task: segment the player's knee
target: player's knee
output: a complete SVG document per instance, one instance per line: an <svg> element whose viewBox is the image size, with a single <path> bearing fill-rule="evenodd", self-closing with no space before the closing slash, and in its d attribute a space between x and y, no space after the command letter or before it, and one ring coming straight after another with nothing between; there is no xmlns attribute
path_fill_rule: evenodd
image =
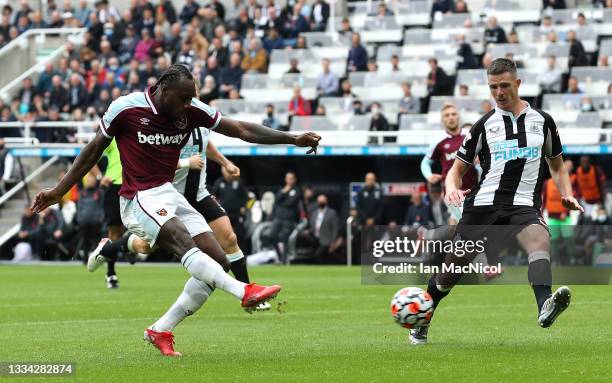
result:
<svg viewBox="0 0 612 383"><path fill-rule="evenodd" d="M236 234L232 231L230 231L224 235L222 239L223 245L224 250L228 251L229 250L237 245L237 238Z"/></svg>

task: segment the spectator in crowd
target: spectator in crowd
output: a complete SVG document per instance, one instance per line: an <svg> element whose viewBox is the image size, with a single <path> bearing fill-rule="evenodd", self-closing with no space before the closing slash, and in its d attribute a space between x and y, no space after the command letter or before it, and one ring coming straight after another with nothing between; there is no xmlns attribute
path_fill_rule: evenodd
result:
<svg viewBox="0 0 612 383"><path fill-rule="evenodd" d="M459 96L462 97L468 97L469 95L469 89L468 85L462 84L460 84L459 87Z"/></svg>
<svg viewBox="0 0 612 383"><path fill-rule="evenodd" d="M330 14L330 7L328 3L324 0L316 0L312 8L310 17L311 31L322 32L326 31L327 24Z"/></svg>
<svg viewBox="0 0 612 383"><path fill-rule="evenodd" d="M569 60L568 64L570 68L576 66L585 66L589 65L585 50L582 43L576 38L576 31L570 30L566 36L567 41L570 45Z"/></svg>
<svg viewBox="0 0 612 383"><path fill-rule="evenodd" d="M88 255L96 246L101 237L101 231L104 218L104 210L102 192L96 179L92 173L88 173L84 179L83 186L79 192L79 197L77 201L77 212L76 217L79 229L79 240L77 246L77 251L81 258L85 260Z"/></svg>
<svg viewBox="0 0 612 383"><path fill-rule="evenodd" d="M491 53L487 52L482 56L481 63L482 68L486 70L489 67L493 60L493 55L492 57Z"/></svg>
<svg viewBox="0 0 612 383"><path fill-rule="evenodd" d="M541 20L539 28L540 40L545 40L548 33L554 30L554 26L553 24L552 17L549 15L544 15Z"/></svg>
<svg viewBox="0 0 612 383"><path fill-rule="evenodd" d="M38 223L37 228L31 237L33 243L37 243L39 247L38 249L41 260L54 260L58 259L60 246L59 246L63 238L64 222L61 213L56 209L49 207L38 214Z"/></svg>
<svg viewBox="0 0 612 383"><path fill-rule="evenodd" d="M222 176L215 181L210 191L212 195L216 197L225 210L238 238L239 243L243 242L245 234L244 225L246 209L246 205L248 200L248 191L242 180L238 177L232 176L225 167L221 167Z"/></svg>
<svg viewBox="0 0 612 383"><path fill-rule="evenodd" d="M137 43L134 50L134 57L142 63L147 59L151 57L150 54L151 47L153 46L153 41L151 37L151 32L147 28L141 30L141 39Z"/></svg>
<svg viewBox="0 0 612 383"><path fill-rule="evenodd" d="M411 88L411 84L408 82L404 82L402 85L403 96L399 102L399 114L416 114L420 113L421 108L420 99L412 95Z"/></svg>
<svg viewBox="0 0 612 383"><path fill-rule="evenodd" d="M556 63L556 56L550 55L547 59L547 63L548 65L546 70L538 76L538 81L543 93L561 93L562 75L561 71L557 68Z"/></svg>
<svg viewBox="0 0 612 383"><path fill-rule="evenodd" d="M352 28L350 24L350 20L346 17L342 19L339 33L343 36L347 38L352 37L353 33L354 33Z"/></svg>
<svg viewBox="0 0 612 383"><path fill-rule="evenodd" d="M358 98L352 91L352 85L348 79L344 79L341 83L340 96L343 101L343 110L348 112L352 110L353 102Z"/></svg>
<svg viewBox="0 0 612 383"><path fill-rule="evenodd" d="M300 33L309 32L310 26L307 20L301 13L301 9L302 7L300 3L296 3L293 7L293 12L285 18L284 25L285 37L289 39L296 39Z"/></svg>
<svg viewBox="0 0 612 383"><path fill-rule="evenodd" d="M456 65L457 70L464 69L476 69L478 65L477 66L477 61L472 49L471 45L465 41L465 34L458 34L456 37L456 41L458 45L457 56L458 56L457 67Z"/></svg>
<svg viewBox="0 0 612 383"><path fill-rule="evenodd" d="M580 12L577 16L576 19L577 25L578 23L578 28L580 28L588 26L588 23L584 13Z"/></svg>
<svg viewBox="0 0 612 383"><path fill-rule="evenodd" d="M135 29L132 24L128 24L126 30L125 36L121 40L118 51L119 58L122 64L128 63L132 58L135 51L138 40L135 33Z"/></svg>
<svg viewBox="0 0 612 383"><path fill-rule="evenodd" d="M512 30L508 35L508 44L520 44L518 37L518 33L514 30Z"/></svg>
<svg viewBox="0 0 612 383"><path fill-rule="evenodd" d="M68 91L63 84L61 77L58 75L54 75L51 82L51 87L49 92L47 92L48 96L48 100L47 104L51 107L54 107L61 110L64 110L68 103Z"/></svg>
<svg viewBox="0 0 612 383"><path fill-rule="evenodd" d="M601 55L599 58L597 67L609 67L609 57L606 55Z"/></svg>
<svg viewBox="0 0 612 383"><path fill-rule="evenodd" d="M281 126L280 122L276 116L274 114L274 105L272 104L267 104L266 107L266 116L262 122L262 126L263 125L276 130L281 130Z"/></svg>
<svg viewBox="0 0 612 383"><path fill-rule="evenodd" d="M432 18L437 13L448 14L452 12L453 12L454 8L455 8L453 0L434 0L432 5L431 14Z"/></svg>
<svg viewBox="0 0 612 383"><path fill-rule="evenodd" d="M288 108L290 115L295 116L308 116L312 114L311 108L310 101L306 100L301 94L301 88L297 83L293 87L293 96L289 102Z"/></svg>
<svg viewBox="0 0 612 383"><path fill-rule="evenodd" d="M268 59L266 50L262 48L259 39L255 38L251 38L249 42L249 47L242 61L242 68L245 73L267 73L267 65Z"/></svg>
<svg viewBox="0 0 612 383"><path fill-rule="evenodd" d="M301 70L297 67L299 66L299 62L297 58L290 58L289 63L289 68L286 73L287 74L297 74L301 73Z"/></svg>
<svg viewBox="0 0 612 383"><path fill-rule="evenodd" d="M56 74L52 61L48 61L44 64L45 68L40 74L37 84L37 93L44 95L51 91L52 81L53 76Z"/></svg>
<svg viewBox="0 0 612 383"><path fill-rule="evenodd" d="M215 79L212 75L208 74L204 79L204 84L200 91L200 100L206 104L210 104L210 102L219 98L219 93L218 88L216 84Z"/></svg>
<svg viewBox="0 0 612 383"><path fill-rule="evenodd" d="M401 72L401 70L399 66L399 58L397 54L393 54L391 57L390 61L391 65L391 71L392 73Z"/></svg>
<svg viewBox="0 0 612 383"><path fill-rule="evenodd" d="M542 0L543 4L543 9L551 8L552 9L565 9L566 5L565 0Z"/></svg>
<svg viewBox="0 0 612 383"><path fill-rule="evenodd" d="M284 49L285 45L284 40L281 38L277 28L271 28L267 31L267 35L264 39L263 46L270 55L273 49Z"/></svg>
<svg viewBox="0 0 612 383"><path fill-rule="evenodd" d="M576 170L576 180L580 197L580 202L584 209L584 214L587 218L593 213L599 204L604 204L606 195L606 186L605 188L606 177L602 168L591 163L591 158L586 155L580 156L580 165Z"/></svg>
<svg viewBox="0 0 612 383"><path fill-rule="evenodd" d="M272 233L276 233L276 242L283 245L278 247L279 253L282 257L286 248L289 236L293 230L297 225L300 215L299 207L301 199L301 194L300 190L297 186L297 178L294 172L288 172L285 177L285 186L280 190L276 194L274 206L272 225Z"/></svg>
<svg viewBox="0 0 612 383"><path fill-rule="evenodd" d="M547 34L546 39L551 45L559 43L558 42L558 38L556 32L553 30Z"/></svg>
<svg viewBox="0 0 612 383"><path fill-rule="evenodd" d="M16 122L17 120L10 107L5 104L0 110L0 122ZM3 137L21 137L20 128L4 128L1 130Z"/></svg>
<svg viewBox="0 0 612 383"><path fill-rule="evenodd" d="M74 13L74 17L79 21L81 25L85 26L88 20L89 20L89 16L93 11L89 6L90 2L87 0L79 0L79 4L78 8L75 9Z"/></svg>
<svg viewBox="0 0 612 383"><path fill-rule="evenodd" d="M454 8L453 13L469 13L469 10L467 4L464 0L456 0Z"/></svg>
<svg viewBox="0 0 612 383"><path fill-rule="evenodd" d="M350 72L363 71L367 70L368 55L365 47L361 44L360 35L356 32L352 34L351 41L351 47L349 51L347 71Z"/></svg>
<svg viewBox="0 0 612 383"><path fill-rule="evenodd" d="M179 18L182 24L185 25L191 23L192 19L197 14L200 7L196 1L192 0L186 0L184 5L179 15Z"/></svg>
<svg viewBox="0 0 612 383"><path fill-rule="evenodd" d="M431 226L433 223L430 210L430 206L423 200L421 193L417 191L411 194L411 203L409 207L404 221L404 225L409 226Z"/></svg>
<svg viewBox="0 0 612 383"><path fill-rule="evenodd" d="M382 113L382 105L378 102L373 102L370 107L370 112L372 116L370 127L370 131L387 131L391 130L388 121Z"/></svg>
<svg viewBox="0 0 612 383"><path fill-rule="evenodd" d="M317 80L317 85L316 87L319 97L329 97L334 96L338 93L339 81L338 77L330 70L330 59L322 59L322 67L323 71L319 76Z"/></svg>
<svg viewBox="0 0 612 383"><path fill-rule="evenodd" d="M364 115L365 113L365 111L363 109L363 105L362 101L358 100L359 99L354 99L352 103L352 111L353 115Z"/></svg>
<svg viewBox="0 0 612 383"><path fill-rule="evenodd" d="M68 111L72 112L75 108L84 108L88 98L88 93L79 74L73 73L70 77L69 82L69 86L68 90L67 101Z"/></svg>
<svg viewBox="0 0 612 383"><path fill-rule="evenodd" d="M24 212L21 218L20 228L17 237L18 242L15 248L15 256L14 260L30 260L34 257L39 257L40 255L38 239L36 235L38 227L38 218L31 208L29 204L26 204L24 208Z"/></svg>
<svg viewBox="0 0 612 383"><path fill-rule="evenodd" d="M216 85L220 84L221 70L219 67L217 58L214 56L209 56L206 62L206 66L203 69L201 73L201 78L205 78L207 76L213 77Z"/></svg>
<svg viewBox="0 0 612 383"><path fill-rule="evenodd" d="M244 99L240 93L237 89L234 88L229 91L228 99L231 100L239 100Z"/></svg>
<svg viewBox="0 0 612 383"><path fill-rule="evenodd" d="M160 1L156 9L156 14L161 14L165 15L166 20L171 24L174 24L177 20L176 10L171 0L164 0Z"/></svg>
<svg viewBox="0 0 612 383"><path fill-rule="evenodd" d="M363 188L357 194L356 206L360 222L367 227L371 227L378 224L382 224L384 204L383 203L383 193L381 188L377 184L376 174L370 172L366 174L364 182L365 184Z"/></svg>
<svg viewBox="0 0 612 383"><path fill-rule="evenodd" d="M577 78L574 76L570 76L568 80L568 82L567 93L572 94L579 94L583 93L581 89L579 87Z"/></svg>
<svg viewBox="0 0 612 383"><path fill-rule="evenodd" d="M377 86L380 84L380 80L378 76L378 66L375 59L370 59L367 64L368 70L364 78L364 86L367 87L372 87Z"/></svg>
<svg viewBox="0 0 612 383"><path fill-rule="evenodd" d="M438 66L438 60L435 58L431 58L428 60L430 67L431 71L428 75L426 83L429 96L436 96L447 95L449 92L449 82L450 82L446 73L442 68Z"/></svg>
<svg viewBox="0 0 612 383"><path fill-rule="evenodd" d="M4 137L0 137L0 195L2 195L13 186L14 182L13 176L15 176L13 173L14 165L14 161L15 161L13 156L6 147Z"/></svg>
<svg viewBox="0 0 612 383"><path fill-rule="evenodd" d="M334 263L333 254L337 248L336 244L336 240L338 236L339 228L339 219L336 210L328 206L328 199L326 195L320 194L317 198L316 206L309 210L309 227L308 234L313 236L316 243L316 249L315 254L316 262L324 264Z"/></svg>
<svg viewBox="0 0 612 383"><path fill-rule="evenodd" d="M487 26L484 32L484 40L485 46L489 44L503 44L508 42L505 31L498 24L497 18L494 16L490 16L487 22Z"/></svg>
<svg viewBox="0 0 612 383"><path fill-rule="evenodd" d="M21 90L20 90L18 94L18 98L20 102L19 106L20 114L25 114L31 107L36 91L33 86L31 78L27 77L22 82L23 86Z"/></svg>
<svg viewBox="0 0 612 383"><path fill-rule="evenodd" d="M326 116L326 109L324 105L319 104L316 109L315 114L317 116Z"/></svg>
<svg viewBox="0 0 612 383"><path fill-rule="evenodd" d="M298 36L296 40L295 49L308 49L306 38L303 36Z"/></svg>
<svg viewBox="0 0 612 383"><path fill-rule="evenodd" d="M230 57L230 62L229 66L222 69L220 75L220 93L222 97L227 97L231 89L240 90L242 76L243 74L240 64L241 60L239 53L233 53Z"/></svg>
<svg viewBox="0 0 612 383"><path fill-rule="evenodd" d="M581 112L592 112L596 111L595 107L594 107L592 99L588 97L582 97L580 101L580 108Z"/></svg>
<svg viewBox="0 0 612 383"><path fill-rule="evenodd" d="M229 56L229 52L226 46L224 46L222 40L216 37L212 40L212 44L209 48L209 58L214 57L217 61L220 67L226 66L228 61ZM257 50L253 50L256 54L259 49L258 46ZM258 43L259 47L259 43L254 37L253 40ZM255 42L249 41L249 44L253 44Z"/></svg>

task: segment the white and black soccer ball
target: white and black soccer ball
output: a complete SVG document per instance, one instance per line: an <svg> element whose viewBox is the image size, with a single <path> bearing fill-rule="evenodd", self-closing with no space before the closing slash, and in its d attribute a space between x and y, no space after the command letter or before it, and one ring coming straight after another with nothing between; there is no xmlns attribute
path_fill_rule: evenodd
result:
<svg viewBox="0 0 612 383"><path fill-rule="evenodd" d="M410 329L428 325L433 314L434 307L432 298L427 292L417 287L407 287L398 291L391 300L391 313L395 321L402 327Z"/></svg>

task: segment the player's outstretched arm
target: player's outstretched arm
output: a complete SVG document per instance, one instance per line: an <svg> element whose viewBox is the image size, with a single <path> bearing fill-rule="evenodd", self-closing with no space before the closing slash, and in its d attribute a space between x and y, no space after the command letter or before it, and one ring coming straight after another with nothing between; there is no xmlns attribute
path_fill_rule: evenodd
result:
<svg viewBox="0 0 612 383"><path fill-rule="evenodd" d="M573 195L571 183L567 170L565 167L562 155L559 155L553 158L547 158L547 160L552 178L561 194L562 198L562 203L565 208L572 210L578 210L582 212L585 211Z"/></svg>
<svg viewBox="0 0 612 383"><path fill-rule="evenodd" d="M309 132L299 135L295 135L268 128L262 125L243 121L234 120L226 117L222 117L215 131L227 136L238 138L246 142L262 144L289 144L301 147L308 147L312 148L306 153L316 153L317 148L321 137L315 133Z"/></svg>
<svg viewBox="0 0 612 383"><path fill-rule="evenodd" d="M45 209L45 208L58 202L70 189L74 185L97 163L105 148L109 145L112 140L104 136L101 130L99 130L93 140L83 148L70 169L54 188L41 190L34 198L32 208L37 213Z"/></svg>
<svg viewBox="0 0 612 383"><path fill-rule="evenodd" d="M231 176L236 177L240 177L240 168L238 167L231 161L221 153L209 138L208 144L206 148L206 157L218 164L222 167L226 169Z"/></svg>
<svg viewBox="0 0 612 383"><path fill-rule="evenodd" d="M471 165L459 159L456 159L452 167L448 173L445 180L445 198L448 203L459 207L470 190L461 190L463 176L467 171Z"/></svg>

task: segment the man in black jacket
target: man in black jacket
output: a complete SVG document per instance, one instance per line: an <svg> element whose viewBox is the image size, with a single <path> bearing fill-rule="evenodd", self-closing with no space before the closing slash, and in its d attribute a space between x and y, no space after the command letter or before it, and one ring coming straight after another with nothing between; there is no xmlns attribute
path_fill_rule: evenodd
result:
<svg viewBox="0 0 612 383"><path fill-rule="evenodd" d="M491 16L487 22L487 27L484 32L484 42L485 46L491 43L494 44L502 44L507 43L507 38L504 29L499 26L497 20L496 16Z"/></svg>
<svg viewBox="0 0 612 383"><path fill-rule="evenodd" d="M285 186L276 194L273 215L273 227L272 231L276 236L278 242L282 242L286 248L288 239L292 231L297 225L300 216L299 205L302 197L300 189L296 186L297 180L295 173L289 171L285 177ZM280 253L283 253L283 249L281 249Z"/></svg>
<svg viewBox="0 0 612 383"><path fill-rule="evenodd" d="M583 44L576 38L576 31L570 30L567 34L567 40L570 45L569 59L569 63L568 63L570 67L577 66L588 66L589 64Z"/></svg>
<svg viewBox="0 0 612 383"><path fill-rule="evenodd" d="M431 70L427 78L427 88L429 96L435 96L448 95L450 87L449 80L448 76L442 68L438 66L438 62L436 58L432 58L428 60Z"/></svg>
<svg viewBox="0 0 612 383"><path fill-rule="evenodd" d="M371 172L366 174L365 179L365 185L363 189L358 192L356 204L360 221L366 226L372 226L382 224L383 212L383 193L381 189L377 184L376 175Z"/></svg>

